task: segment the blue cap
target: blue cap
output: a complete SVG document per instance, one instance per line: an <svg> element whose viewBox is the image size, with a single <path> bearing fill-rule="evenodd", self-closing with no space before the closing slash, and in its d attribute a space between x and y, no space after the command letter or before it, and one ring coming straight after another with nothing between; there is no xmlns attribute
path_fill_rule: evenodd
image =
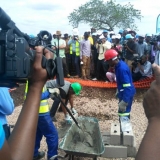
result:
<svg viewBox="0 0 160 160"><path fill-rule="evenodd" d="M140 35L136 34L135 38L139 38L139 36Z"/></svg>
<svg viewBox="0 0 160 160"><path fill-rule="evenodd" d="M32 34L30 34L29 36L30 38L34 38L36 37Z"/></svg>
<svg viewBox="0 0 160 160"><path fill-rule="evenodd" d="M108 30L103 30L103 33L108 33Z"/></svg>
<svg viewBox="0 0 160 160"><path fill-rule="evenodd" d="M120 29L119 32L120 33L122 34L124 30L122 29Z"/></svg>
<svg viewBox="0 0 160 160"><path fill-rule="evenodd" d="M5 135L4 130L1 123L0 124L0 150L3 146L5 141Z"/></svg>
<svg viewBox="0 0 160 160"><path fill-rule="evenodd" d="M134 37L130 34L128 34L124 37L127 39L133 39Z"/></svg>

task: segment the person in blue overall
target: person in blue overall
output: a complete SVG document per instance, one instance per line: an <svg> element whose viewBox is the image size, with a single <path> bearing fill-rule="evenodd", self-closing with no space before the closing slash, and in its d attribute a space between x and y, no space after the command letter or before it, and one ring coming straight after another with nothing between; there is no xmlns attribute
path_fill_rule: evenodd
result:
<svg viewBox="0 0 160 160"><path fill-rule="evenodd" d="M50 112L49 108L48 99L50 97L50 93L48 91L46 87L46 85L45 84L42 90L40 105L39 110L39 116L37 128L35 144L34 155L33 160L38 160L44 157L45 156L45 152L41 151L41 152L38 151L40 147L40 143L43 136L45 135L48 148L48 152L47 156L48 160L53 156L57 155L58 147L58 133L56 128L52 122L52 120L50 116ZM23 98L27 98L26 97L28 90L29 85L27 80L25 91L25 97Z"/></svg>
<svg viewBox="0 0 160 160"><path fill-rule="evenodd" d="M132 81L132 76L129 68L127 64L123 61L118 59L117 55L119 54L114 50L112 49L105 51L105 59L108 63L110 66L114 66L115 67L115 71L117 84L118 94L119 101L118 108L119 106L118 113L119 117L125 116L126 117L130 118L131 106L132 106L133 98L136 92L135 88Z"/></svg>

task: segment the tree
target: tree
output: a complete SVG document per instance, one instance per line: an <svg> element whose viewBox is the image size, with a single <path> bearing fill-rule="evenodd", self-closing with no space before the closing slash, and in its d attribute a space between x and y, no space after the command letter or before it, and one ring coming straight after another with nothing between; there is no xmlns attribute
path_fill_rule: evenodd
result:
<svg viewBox="0 0 160 160"><path fill-rule="evenodd" d="M114 30L115 27L124 28L122 29L129 28L136 30L137 28L136 24L135 23L135 19L141 20L142 16L141 15L141 11L136 9L135 10L133 6L130 2L127 4L126 5L116 4L116 1L110 0L106 2L105 2L102 0L92 0L82 5L77 9L74 9L74 10L68 17L70 24L74 27L78 27L79 23L87 23L92 27L96 28L97 29L107 29Z"/></svg>

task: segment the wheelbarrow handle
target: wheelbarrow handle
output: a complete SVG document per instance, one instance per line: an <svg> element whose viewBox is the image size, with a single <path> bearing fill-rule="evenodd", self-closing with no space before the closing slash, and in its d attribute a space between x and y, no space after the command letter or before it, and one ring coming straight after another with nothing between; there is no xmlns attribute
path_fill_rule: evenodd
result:
<svg viewBox="0 0 160 160"><path fill-rule="evenodd" d="M64 157L59 155L54 155L56 156L52 156L49 160L54 160L58 158L65 159L66 157L65 155Z"/></svg>

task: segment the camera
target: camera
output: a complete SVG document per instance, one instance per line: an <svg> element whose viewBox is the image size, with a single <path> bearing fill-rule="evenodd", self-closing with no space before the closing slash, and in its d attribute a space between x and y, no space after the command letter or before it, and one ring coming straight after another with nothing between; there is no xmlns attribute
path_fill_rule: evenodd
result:
<svg viewBox="0 0 160 160"><path fill-rule="evenodd" d="M33 38L28 38L28 40L29 46L35 48L33 47L41 45L45 46L51 44L52 36L48 31L42 30L44 31L40 31L40 33L36 35L38 36Z"/></svg>
<svg viewBox="0 0 160 160"><path fill-rule="evenodd" d="M78 36L74 36L74 40L78 40Z"/></svg>
<svg viewBox="0 0 160 160"><path fill-rule="evenodd" d="M150 41L151 46L152 45L156 45L158 42L159 40L160 42L160 35L156 36L154 36Z"/></svg>
<svg viewBox="0 0 160 160"><path fill-rule="evenodd" d="M47 42L49 39L51 35L46 31L42 31L38 34L36 38L31 38L26 34L22 33L16 26L14 22L11 19L4 11L1 7L0 9L0 29L1 27L0 34L0 86L8 86L12 83L16 84L17 83L25 83L28 78L29 78L31 74L31 70L34 58L35 52L34 47L39 45L43 45L46 49L47 45ZM47 60L43 55L42 60L42 67L46 69L48 76L48 78L54 78L56 75L57 83L61 86L65 85L64 84L64 78L63 74L62 59L58 57L57 56L55 60L51 59ZM48 36L47 40L43 38L44 34ZM49 49L51 52L51 48L48 47Z"/></svg>
<svg viewBox="0 0 160 160"><path fill-rule="evenodd" d="M101 39L97 39L97 43L100 44L102 44L102 40Z"/></svg>
<svg viewBox="0 0 160 160"><path fill-rule="evenodd" d="M152 45L156 45L158 40L157 36L155 36L155 37L151 39L150 44Z"/></svg>
<svg viewBox="0 0 160 160"><path fill-rule="evenodd" d="M133 59L135 60L132 62L132 66L136 68L139 62L141 65L141 58L139 57L137 57Z"/></svg>

